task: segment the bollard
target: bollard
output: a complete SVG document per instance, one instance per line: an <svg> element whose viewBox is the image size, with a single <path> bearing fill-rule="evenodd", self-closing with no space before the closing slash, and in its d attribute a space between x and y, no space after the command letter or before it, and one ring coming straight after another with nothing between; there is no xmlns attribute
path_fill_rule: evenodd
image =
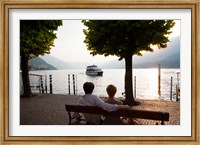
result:
<svg viewBox="0 0 200 145"><path fill-rule="evenodd" d="M176 91L176 101L179 101L178 95L180 98L179 94L180 96L180 91L179 80L179 76L180 72L177 72L177 78Z"/></svg>
<svg viewBox="0 0 200 145"><path fill-rule="evenodd" d="M177 84L176 86L176 101L178 102L179 101L178 97L179 93L179 88Z"/></svg>
<svg viewBox="0 0 200 145"><path fill-rule="evenodd" d="M41 88L42 93L44 93L43 80L42 76L40 76Z"/></svg>
<svg viewBox="0 0 200 145"><path fill-rule="evenodd" d="M77 74L76 77L76 95L78 94L77 91L78 93L77 84Z"/></svg>
<svg viewBox="0 0 200 145"><path fill-rule="evenodd" d="M159 96L161 96L160 83L161 83L160 70L160 64L158 64L158 92Z"/></svg>
<svg viewBox="0 0 200 145"><path fill-rule="evenodd" d="M41 93L41 88L40 77L38 77L39 90L39 93Z"/></svg>
<svg viewBox="0 0 200 145"><path fill-rule="evenodd" d="M70 74L68 74L68 86L69 96L70 94Z"/></svg>
<svg viewBox="0 0 200 145"><path fill-rule="evenodd" d="M136 99L136 76L134 76L134 96Z"/></svg>
<svg viewBox="0 0 200 145"><path fill-rule="evenodd" d="M49 76L50 86L50 94L54 93L53 92L52 87L52 75Z"/></svg>
<svg viewBox="0 0 200 145"><path fill-rule="evenodd" d="M47 95L47 75L45 75L45 91Z"/></svg>
<svg viewBox="0 0 200 145"><path fill-rule="evenodd" d="M75 94L75 78L74 74L72 75L73 79L73 86L74 96Z"/></svg>
<svg viewBox="0 0 200 145"><path fill-rule="evenodd" d="M171 75L171 80L170 93L170 99L172 102L172 86L173 82L172 84L173 80L173 77Z"/></svg>

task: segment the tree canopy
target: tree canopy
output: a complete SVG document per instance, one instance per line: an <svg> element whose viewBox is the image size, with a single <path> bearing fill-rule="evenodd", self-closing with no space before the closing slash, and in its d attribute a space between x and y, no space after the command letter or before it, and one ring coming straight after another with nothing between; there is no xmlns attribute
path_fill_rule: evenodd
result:
<svg viewBox="0 0 200 145"><path fill-rule="evenodd" d="M59 28L57 27L62 25L62 20L21 20L20 23L20 53L24 53L32 57L37 57L38 55L42 55L46 53L50 53L51 47L52 46L54 46L54 41L57 37L55 31Z"/></svg>
<svg viewBox="0 0 200 145"><path fill-rule="evenodd" d="M32 95L31 89L30 87L30 83L28 71L28 60L32 58L36 57L40 55L44 55L46 53L50 53L51 48L54 44L54 40L57 38L55 32L58 28L58 27L62 25L62 20L21 20L20 23L20 51L21 61L22 77L23 83L24 93L21 97L31 97Z"/></svg>
<svg viewBox="0 0 200 145"><path fill-rule="evenodd" d="M93 56L98 54L106 56L111 55L115 55L121 59L125 58L126 53L130 53L133 55L142 55L140 51L148 51L153 52L152 45L156 45L160 48L166 48L169 41L167 36L171 33L170 29L174 26L173 20L92 20L86 21L88 20L82 20L83 24L88 27L83 31L86 37L84 42L87 44L87 48Z"/></svg>
<svg viewBox="0 0 200 145"><path fill-rule="evenodd" d="M132 81L132 56L135 55L142 56L142 51L146 51L153 52L152 46L157 45L159 49L167 47L167 42L169 42L168 36L171 32L170 30L176 23L172 20L83 20L82 22L87 28L83 30L86 37L84 41L86 44L87 48L90 52L90 54L95 55L102 55L107 56L112 55L117 56L120 60L125 59L126 72L125 75L125 90L126 98L125 100L127 104L134 104L133 92Z"/></svg>

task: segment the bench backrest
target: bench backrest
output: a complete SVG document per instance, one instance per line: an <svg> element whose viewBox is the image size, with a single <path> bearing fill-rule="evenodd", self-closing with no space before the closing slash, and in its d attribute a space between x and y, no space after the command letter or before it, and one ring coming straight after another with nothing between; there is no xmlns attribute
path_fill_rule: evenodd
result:
<svg viewBox="0 0 200 145"><path fill-rule="evenodd" d="M110 112L104 110L98 107L92 106L81 106L69 105L65 105L66 111L71 112L87 113L92 114L100 114L106 116L104 115L113 116L118 116L130 118L138 118L147 119L156 120L165 121L169 121L169 113L167 112L150 111L144 110L125 109L120 109L116 111Z"/></svg>

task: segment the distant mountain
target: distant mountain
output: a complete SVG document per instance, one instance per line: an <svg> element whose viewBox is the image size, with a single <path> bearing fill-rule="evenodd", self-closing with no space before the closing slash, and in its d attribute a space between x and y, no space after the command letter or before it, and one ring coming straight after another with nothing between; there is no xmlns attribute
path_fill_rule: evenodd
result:
<svg viewBox="0 0 200 145"><path fill-rule="evenodd" d="M158 62L167 58L169 58L174 55L176 55L174 54L180 55L180 37L175 37L171 39L171 42L168 42L168 44L167 48L165 48L158 50L154 50L156 51L152 53L150 52L147 53L142 56L135 56L133 57L134 63L134 64L138 64L150 62L154 62L158 61Z"/></svg>
<svg viewBox="0 0 200 145"><path fill-rule="evenodd" d="M168 47L160 50L155 50L155 52L151 53L150 52L148 53L143 54L143 56L133 56L133 68L148 68L157 67L160 63L162 68L180 68L180 38L179 36L171 39L171 42L168 43ZM115 61L108 62L101 65L101 68L108 68L113 69L117 68L117 69L121 68L125 68L125 62L123 59L122 61L114 60Z"/></svg>
<svg viewBox="0 0 200 145"><path fill-rule="evenodd" d="M171 39L171 42L168 43L168 47L160 50L154 50L156 51L152 53L150 52L144 53L143 56L133 56L133 68L148 68L157 67L160 63L162 68L180 68L180 38L179 36ZM50 64L57 68L58 69L84 69L91 63L79 62L67 62L47 54L39 57L41 58L49 64ZM100 64L98 66L103 69L120 69L125 68L125 60L119 61L117 59L115 60Z"/></svg>
<svg viewBox="0 0 200 145"><path fill-rule="evenodd" d="M55 57L45 54L47 55L41 56L41 58L50 64L51 64L57 68L60 69L85 69L88 64L89 66L89 63L79 62L67 62Z"/></svg>
<svg viewBox="0 0 200 145"><path fill-rule="evenodd" d="M173 54L175 55L168 56L168 58L163 59L159 61L150 62L138 64L133 64L133 68L154 68L158 67L158 64L160 64L162 68L180 68L180 55L178 54Z"/></svg>
<svg viewBox="0 0 200 145"><path fill-rule="evenodd" d="M69 67L69 63L65 62L66 61L60 60L60 59L47 54L43 56L40 56L41 58L50 64L51 64L57 68L60 69L68 69Z"/></svg>
<svg viewBox="0 0 200 145"><path fill-rule="evenodd" d="M49 64L45 61L39 57L37 57L37 58L29 60L28 65L29 63L29 69L32 70L57 70L57 68Z"/></svg>

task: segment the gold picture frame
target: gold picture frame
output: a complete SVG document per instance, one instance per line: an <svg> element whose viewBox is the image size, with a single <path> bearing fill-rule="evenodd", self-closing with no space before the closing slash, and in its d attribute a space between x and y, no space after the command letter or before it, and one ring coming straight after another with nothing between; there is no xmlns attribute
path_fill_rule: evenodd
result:
<svg viewBox="0 0 200 145"><path fill-rule="evenodd" d="M200 0L171 0L169 1L165 0L161 1L147 0L143 0L139 1L135 0L127 0L123 1L119 0L95 0L97 1L89 0L85 1L79 0L75 1L71 0L58 0L54 1L48 0L28 0L30 1L22 0L1 0L1 42L0 56L1 60L0 63L2 67L0 75L1 79L0 92L1 93L0 100L0 108L1 136L1 144L32 144L30 143L39 144L82 144L80 145L89 144L105 144L109 145L114 144L156 144L200 144L199 124L200 120L199 118L200 112L200 93L199 89L200 79L199 75L200 69L199 65L200 53L200 47L199 43L200 41L199 32L200 20L199 22L200 12ZM9 54L8 50L9 46L9 39L8 35L9 29L9 9L26 9L42 8L55 8L59 9L64 8L85 8L83 9L91 8L95 9L102 8L122 8L126 9L135 8L150 9L148 8L169 9L191 9L192 17L192 62L192 84L191 88L192 92L192 102L191 106L192 114L191 112L192 118L192 135L187 137L183 136L167 136L163 137L159 136L143 137L145 136L137 137L133 136L125 137L122 136L118 137L117 136L107 137L102 136L100 137L87 137L83 136L79 137L52 137L32 136L28 137L22 136L9 136L9 130L8 132L9 124L9 92L8 88L9 84L9 80L8 76L9 72Z"/></svg>

